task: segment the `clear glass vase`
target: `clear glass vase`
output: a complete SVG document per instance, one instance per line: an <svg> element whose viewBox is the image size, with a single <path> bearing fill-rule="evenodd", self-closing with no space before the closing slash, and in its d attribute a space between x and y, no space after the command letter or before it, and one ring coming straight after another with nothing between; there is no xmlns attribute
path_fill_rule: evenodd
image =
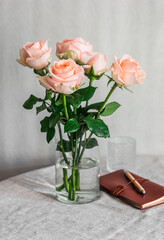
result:
<svg viewBox="0 0 164 240"><path fill-rule="evenodd" d="M93 201L99 198L100 194L99 181L99 163L95 160L91 158L86 158L86 157L81 159L81 162L73 166L72 161L72 159L68 159L70 163L69 165L65 163L64 159L62 158L58 159L56 163L56 169L55 174L56 184L55 182L56 190L56 198L60 201L66 203L75 204L79 204L88 203Z"/></svg>

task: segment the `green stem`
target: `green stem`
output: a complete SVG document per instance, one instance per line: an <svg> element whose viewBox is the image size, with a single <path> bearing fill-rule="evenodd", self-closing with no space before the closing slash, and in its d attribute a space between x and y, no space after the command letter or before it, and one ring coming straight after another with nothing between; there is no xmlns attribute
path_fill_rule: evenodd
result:
<svg viewBox="0 0 164 240"><path fill-rule="evenodd" d="M93 80L90 80L89 85L90 86L92 86Z"/></svg>
<svg viewBox="0 0 164 240"><path fill-rule="evenodd" d="M72 179L70 179L69 184L69 190L68 199L71 200L72 200Z"/></svg>
<svg viewBox="0 0 164 240"><path fill-rule="evenodd" d="M66 101L66 97L67 96L63 95L63 102L65 114L67 120L69 120L69 115L68 114ZM70 134L71 147L72 151L72 157L74 157L74 151L73 138L72 134Z"/></svg>
<svg viewBox="0 0 164 240"><path fill-rule="evenodd" d="M73 161L72 176L72 196L71 200L75 200L75 193L76 189L75 180L75 166L77 155L77 132L76 134L75 147L75 151Z"/></svg>
<svg viewBox="0 0 164 240"><path fill-rule="evenodd" d="M76 134L75 145L75 151L73 161L73 165L74 167L77 159L77 149L78 151L77 147L78 143L77 138L77 133L74 134Z"/></svg>
<svg viewBox="0 0 164 240"><path fill-rule="evenodd" d="M81 149L81 145L83 134L82 136L82 132L81 130L80 140L78 150L77 157L77 161L78 163L78 159L80 154Z"/></svg>
<svg viewBox="0 0 164 240"><path fill-rule="evenodd" d="M75 166L73 166L72 173L72 200L75 200L75 193L76 189L75 184Z"/></svg>
<svg viewBox="0 0 164 240"><path fill-rule="evenodd" d="M74 159L74 149L73 136L71 133L70 135L71 146L72 152L72 159Z"/></svg>
<svg viewBox="0 0 164 240"><path fill-rule="evenodd" d="M68 114L66 101L66 97L63 93L63 102L65 114L67 120L69 120L69 115Z"/></svg>
<svg viewBox="0 0 164 240"><path fill-rule="evenodd" d="M86 147L90 139L93 134L92 132L91 132L88 138L85 143L85 145L84 145L79 158L79 163L80 163L83 155Z"/></svg>
<svg viewBox="0 0 164 240"><path fill-rule="evenodd" d="M72 180L70 180L69 187L69 193L68 198L73 201L74 199L75 201L75 189L76 191L75 184L75 161L77 154L77 138L76 141L75 154L74 151L73 137L71 133L70 135L71 142L73 162L72 176ZM63 95L63 102L65 114L67 120L69 120L69 116L68 114L66 101L66 97L67 96ZM68 179L67 180L68 182Z"/></svg>
<svg viewBox="0 0 164 240"><path fill-rule="evenodd" d="M75 115L77 115L77 108L73 106L73 110Z"/></svg>
<svg viewBox="0 0 164 240"><path fill-rule="evenodd" d="M99 116L101 113L109 98L112 94L117 86L117 83L115 82L107 96L100 109L99 108L98 114L96 118L97 120L99 117Z"/></svg>
<svg viewBox="0 0 164 240"><path fill-rule="evenodd" d="M69 162L66 155L64 151L63 144L62 134L61 130L60 123L58 123L59 134L60 138L60 148L62 152L64 159L67 165L69 165ZM65 188L68 193L69 190L69 186L67 173L67 169L64 169L63 167L63 180ZM58 191L63 189L62 186L63 188L63 184L56 189Z"/></svg>
<svg viewBox="0 0 164 240"><path fill-rule="evenodd" d="M70 164L64 151L63 142L62 135L61 126L60 128L60 123L58 123L59 134L60 138L60 148L62 152L64 159L67 165L69 165Z"/></svg>
<svg viewBox="0 0 164 240"><path fill-rule="evenodd" d="M71 133L69 137L69 133L67 133L67 136L71 144L72 158L73 160L74 152L74 148L73 141L73 137Z"/></svg>
<svg viewBox="0 0 164 240"><path fill-rule="evenodd" d="M93 81L94 80L90 79L89 86L92 86ZM88 106L88 102L89 102L87 99L86 104L86 108Z"/></svg>
<svg viewBox="0 0 164 240"><path fill-rule="evenodd" d="M117 86L117 83L115 82L107 96L98 112L96 119L98 119L101 113L109 98L112 94ZM85 141L85 145L84 145L79 158L79 162L80 162L84 153L86 147L88 143L88 142L90 139L93 133L91 132L86 142Z"/></svg>
<svg viewBox="0 0 164 240"><path fill-rule="evenodd" d="M65 186L64 183L62 184L58 187L56 187L56 191L62 191L60 190L64 189Z"/></svg>
<svg viewBox="0 0 164 240"><path fill-rule="evenodd" d="M80 188L80 171L81 170L77 169L75 171L75 180L76 190L78 190L79 192Z"/></svg>
<svg viewBox="0 0 164 240"><path fill-rule="evenodd" d="M56 187L57 192L58 191L62 190L65 186L64 183L62 184L58 187ZM68 179L68 185L70 180L72 176L73 175L70 175L70 177ZM64 175L64 174L63 173L63 175Z"/></svg>
<svg viewBox="0 0 164 240"><path fill-rule="evenodd" d="M69 186L67 173L67 169L63 168L63 172L64 184L66 191L69 192Z"/></svg>

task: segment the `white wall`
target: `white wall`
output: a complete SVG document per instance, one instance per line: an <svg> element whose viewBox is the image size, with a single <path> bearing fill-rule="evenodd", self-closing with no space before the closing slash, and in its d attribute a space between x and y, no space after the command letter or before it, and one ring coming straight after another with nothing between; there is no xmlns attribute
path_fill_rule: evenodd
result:
<svg viewBox="0 0 164 240"><path fill-rule="evenodd" d="M92 0L0 0L0 102L0 179L3 179L14 174L50 164L53 164L55 160L55 145L53 141L49 146L46 142L44 134L40 134L40 126L39 121L43 116L35 116L35 111L27 111L21 106L31 93L38 96L42 96L44 89L40 85L30 69L22 67L16 63L15 59L18 58L18 53L21 46L28 41L44 40L49 38L49 46L53 46L53 54L55 59L55 43L66 38L72 38L80 36L87 40L94 45L94 50L104 52L107 56L109 64L111 64L115 55L120 57L125 53L130 54L133 58L137 59L142 67L147 73L147 77L144 82L144 86L133 86L133 94L118 89L114 94L112 98L118 101L122 106L111 118L107 120L112 136L119 135L133 136L137 141L137 154L156 154L160 155L164 154L164 108L163 106L164 98L164 16L163 12L164 6L164 1L158 0ZM108 91L106 87L106 81L101 80L96 82L100 88L97 95L98 101L104 98ZM101 157L106 156L106 142L101 139Z"/></svg>

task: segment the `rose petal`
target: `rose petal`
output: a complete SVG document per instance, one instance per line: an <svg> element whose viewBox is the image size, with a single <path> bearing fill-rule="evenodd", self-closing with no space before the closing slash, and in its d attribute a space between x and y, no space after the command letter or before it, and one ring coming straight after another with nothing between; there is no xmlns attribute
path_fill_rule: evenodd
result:
<svg viewBox="0 0 164 240"><path fill-rule="evenodd" d="M48 90L52 89L53 90L54 90L50 84L49 84L47 80L48 78L48 76L38 76L38 77L40 84Z"/></svg>
<svg viewBox="0 0 164 240"><path fill-rule="evenodd" d="M67 59L69 60L61 60L58 62L55 61L53 65L49 67L49 71L51 75L51 77L47 77L47 82L56 92L60 92L65 94L69 94L73 92L77 89L78 86L80 86L82 79L84 75L84 71L83 67L76 64L72 59Z"/></svg>
<svg viewBox="0 0 164 240"><path fill-rule="evenodd" d="M112 79L117 83L121 85L124 85L124 81L120 78L120 76L113 71L112 72Z"/></svg>
<svg viewBox="0 0 164 240"><path fill-rule="evenodd" d="M132 73L125 73L123 76L123 78L125 86L127 86L127 87L135 84L140 83L137 79L136 75L133 71Z"/></svg>
<svg viewBox="0 0 164 240"><path fill-rule="evenodd" d="M43 41L38 41L34 43L31 47L31 48L40 49L41 49L41 42Z"/></svg>
<svg viewBox="0 0 164 240"><path fill-rule="evenodd" d="M43 53L43 51L39 49L35 48L30 48L26 50L30 57L34 58L35 57L41 56Z"/></svg>
<svg viewBox="0 0 164 240"><path fill-rule="evenodd" d="M136 64L134 64L131 62L127 60L123 61L122 61L121 65L120 65L122 69L123 72L133 72L137 73L137 68Z"/></svg>
<svg viewBox="0 0 164 240"><path fill-rule="evenodd" d="M107 65L107 59L104 53L98 53L90 59L87 63L88 65L93 66L94 70L94 74L96 75L100 75L102 73L106 71L106 69L110 69L109 68Z"/></svg>
<svg viewBox="0 0 164 240"><path fill-rule="evenodd" d="M97 52L84 52L81 54L81 58L80 61L85 64L87 64L87 63L91 58L97 54Z"/></svg>
<svg viewBox="0 0 164 240"><path fill-rule="evenodd" d="M48 40L44 41L46 42L42 42L42 49L41 47L42 51L46 51L48 48Z"/></svg>
<svg viewBox="0 0 164 240"><path fill-rule="evenodd" d="M114 70L115 74L117 74L121 77L123 73L123 71L120 65L119 59L117 59L116 55L114 58L115 62L112 66L113 68L113 72Z"/></svg>
<svg viewBox="0 0 164 240"><path fill-rule="evenodd" d="M121 65L122 61L129 60L131 60L132 59L130 55L125 54L121 57L120 62Z"/></svg>
<svg viewBox="0 0 164 240"><path fill-rule="evenodd" d="M59 41L56 45L56 55L59 59L60 58L59 54L62 53L72 50L76 52L77 54L78 60L81 61L81 55L85 52L92 52L93 48L92 45L85 41L84 39L80 38L77 38L73 39L67 39L63 40L60 44Z"/></svg>
<svg viewBox="0 0 164 240"><path fill-rule="evenodd" d="M21 50L20 48L20 57L23 64L26 65L26 58L30 56L29 55L23 47Z"/></svg>
<svg viewBox="0 0 164 240"><path fill-rule="evenodd" d="M76 46L72 44L66 43L64 45L61 43L57 43L56 46L56 55L59 59L59 53L67 52L68 51L72 50L76 52L78 56L78 59L80 59L80 56L81 52Z"/></svg>
<svg viewBox="0 0 164 240"><path fill-rule="evenodd" d="M34 43L28 42L27 43L23 45L23 47L26 51L27 49L32 47Z"/></svg>
<svg viewBox="0 0 164 240"><path fill-rule="evenodd" d="M49 63L50 62L48 62L51 55L51 48L49 48L47 52L41 56L33 58L27 58L26 61L27 65L30 67L38 70L43 68L47 66Z"/></svg>
<svg viewBox="0 0 164 240"><path fill-rule="evenodd" d="M138 78L145 78L146 77L146 73L139 67L138 68Z"/></svg>

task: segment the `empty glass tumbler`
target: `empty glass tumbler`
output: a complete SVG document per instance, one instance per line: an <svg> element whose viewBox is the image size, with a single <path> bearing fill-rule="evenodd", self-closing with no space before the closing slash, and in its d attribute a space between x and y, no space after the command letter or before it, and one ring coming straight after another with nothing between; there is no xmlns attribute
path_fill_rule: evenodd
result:
<svg viewBox="0 0 164 240"><path fill-rule="evenodd" d="M126 137L122 136L123 137L118 136L120 137L114 137L109 139L108 144L108 152L107 167L108 171L114 171L120 169L124 169L133 171L134 169L135 171L136 153L136 140L130 137Z"/></svg>

